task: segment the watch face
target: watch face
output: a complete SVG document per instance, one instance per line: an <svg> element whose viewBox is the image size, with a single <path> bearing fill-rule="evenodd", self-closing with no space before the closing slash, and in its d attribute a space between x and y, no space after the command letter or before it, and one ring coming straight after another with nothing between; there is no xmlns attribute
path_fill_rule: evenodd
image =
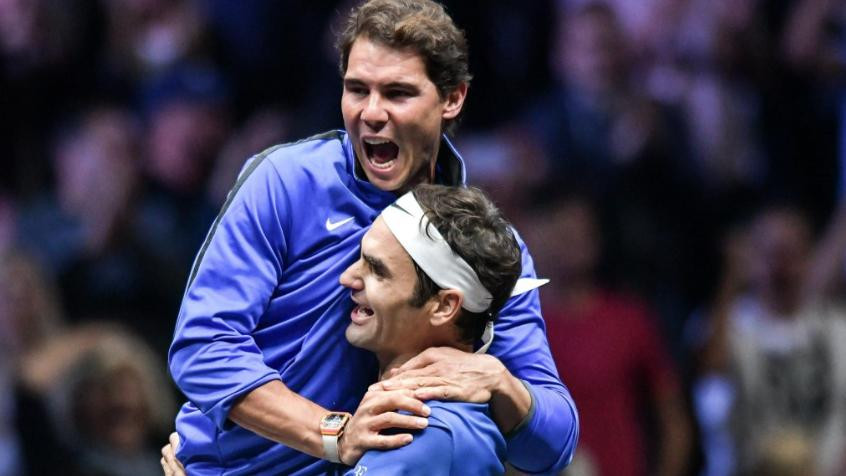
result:
<svg viewBox="0 0 846 476"><path fill-rule="evenodd" d="M346 416L342 414L330 414L323 418L323 427L326 429L335 429L339 428L345 419Z"/></svg>

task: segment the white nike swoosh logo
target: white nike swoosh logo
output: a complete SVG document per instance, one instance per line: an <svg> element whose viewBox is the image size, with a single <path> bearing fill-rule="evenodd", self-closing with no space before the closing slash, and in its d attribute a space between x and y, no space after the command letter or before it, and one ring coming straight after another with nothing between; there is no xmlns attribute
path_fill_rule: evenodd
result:
<svg viewBox="0 0 846 476"><path fill-rule="evenodd" d="M349 217L345 219L334 223L328 218L326 219L325 226L328 231L332 231L345 224L349 222L353 219L353 217Z"/></svg>

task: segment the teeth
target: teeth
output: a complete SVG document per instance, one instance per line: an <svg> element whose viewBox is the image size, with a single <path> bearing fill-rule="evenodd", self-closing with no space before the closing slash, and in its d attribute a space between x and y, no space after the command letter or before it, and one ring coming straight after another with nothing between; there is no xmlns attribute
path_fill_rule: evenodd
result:
<svg viewBox="0 0 846 476"><path fill-rule="evenodd" d="M389 143L390 141L386 139L381 139L367 138L369 139L364 139L364 142L368 144L374 145L378 145L385 144Z"/></svg>
<svg viewBox="0 0 846 476"><path fill-rule="evenodd" d="M373 167L379 169L389 169L392 165L395 160L396 159L393 159L387 162L381 164L374 161L368 158L368 160Z"/></svg>

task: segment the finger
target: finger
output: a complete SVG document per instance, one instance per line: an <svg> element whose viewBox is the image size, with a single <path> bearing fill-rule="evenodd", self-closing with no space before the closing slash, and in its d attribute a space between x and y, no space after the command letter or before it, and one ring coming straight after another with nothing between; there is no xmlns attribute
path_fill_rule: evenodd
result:
<svg viewBox="0 0 846 476"><path fill-rule="evenodd" d="M442 377L426 376L414 376L406 377L404 373L402 377L389 380L384 383L385 387L391 389L406 389L414 391L420 388L427 387L441 386L450 384L450 382ZM419 371L411 371L414 372L421 372Z"/></svg>
<svg viewBox="0 0 846 476"><path fill-rule="evenodd" d="M364 443L363 446L369 449L376 449L385 450L398 448L406 445L412 442L413 438L411 434L403 433L404 434L388 435L378 435L372 438L367 439Z"/></svg>
<svg viewBox="0 0 846 476"><path fill-rule="evenodd" d="M486 403L489 399L484 399L482 395L475 395L470 393L464 392L462 387L451 385L441 385L443 386L424 387L415 391L415 396L423 400L440 400L461 401L473 403Z"/></svg>
<svg viewBox="0 0 846 476"><path fill-rule="evenodd" d="M160 461L161 466L165 476L173 476L173 471L171 470L164 457L162 457Z"/></svg>
<svg viewBox="0 0 846 476"><path fill-rule="evenodd" d="M374 392L367 395L367 402L363 401L360 407L368 413L373 415L400 410L404 410L416 415L425 416L429 416L430 410L423 402L416 398L411 390L397 390L395 391Z"/></svg>
<svg viewBox="0 0 846 476"><path fill-rule="evenodd" d="M413 389L406 389L399 388L392 390L369 390L362 399L358 410L375 410L377 413L383 411L396 401L400 401L404 398L411 399L415 399Z"/></svg>
<svg viewBox="0 0 846 476"><path fill-rule="evenodd" d="M388 390L382 386L382 382L378 382L373 384L368 387L368 392L373 391L377 391Z"/></svg>
<svg viewBox="0 0 846 476"><path fill-rule="evenodd" d="M165 463L174 468L176 467L175 461L176 461L174 452L172 446L169 444L162 447L161 451L162 457Z"/></svg>
<svg viewBox="0 0 846 476"><path fill-rule="evenodd" d="M179 436L177 432L172 432L169 436L169 442L172 447L173 447L173 451L177 451L176 450L179 446L180 440Z"/></svg>
<svg viewBox="0 0 846 476"><path fill-rule="evenodd" d="M429 348L414 357L406 362L398 368L396 374L401 373L409 370L422 368L432 364L433 363L446 358L443 349L435 347L436 348Z"/></svg>
<svg viewBox="0 0 846 476"><path fill-rule="evenodd" d="M402 370L392 376L388 379L380 382L382 387L388 389L392 389L391 385L398 380L417 377L434 376L443 372L442 367L443 367L438 361L424 367L406 370Z"/></svg>
<svg viewBox="0 0 846 476"><path fill-rule="evenodd" d="M391 428L417 430L422 429L428 426L428 419L426 418L401 414L393 412L389 412L374 417L368 426L373 431L379 432L379 431Z"/></svg>

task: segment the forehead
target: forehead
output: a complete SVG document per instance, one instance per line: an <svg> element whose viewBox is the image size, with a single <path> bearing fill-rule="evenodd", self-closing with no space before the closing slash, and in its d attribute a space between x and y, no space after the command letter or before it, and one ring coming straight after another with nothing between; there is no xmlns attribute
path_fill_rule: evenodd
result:
<svg viewBox="0 0 846 476"><path fill-rule="evenodd" d="M390 230L384 221L380 215L362 238L361 245L362 253L380 259L389 267L392 272L401 273L406 272L413 269L411 257L399 242Z"/></svg>
<svg viewBox="0 0 846 476"><path fill-rule="evenodd" d="M430 82L426 70L422 56L410 48L394 48L364 37L359 37L354 42L350 50L345 78L357 79L380 82Z"/></svg>

